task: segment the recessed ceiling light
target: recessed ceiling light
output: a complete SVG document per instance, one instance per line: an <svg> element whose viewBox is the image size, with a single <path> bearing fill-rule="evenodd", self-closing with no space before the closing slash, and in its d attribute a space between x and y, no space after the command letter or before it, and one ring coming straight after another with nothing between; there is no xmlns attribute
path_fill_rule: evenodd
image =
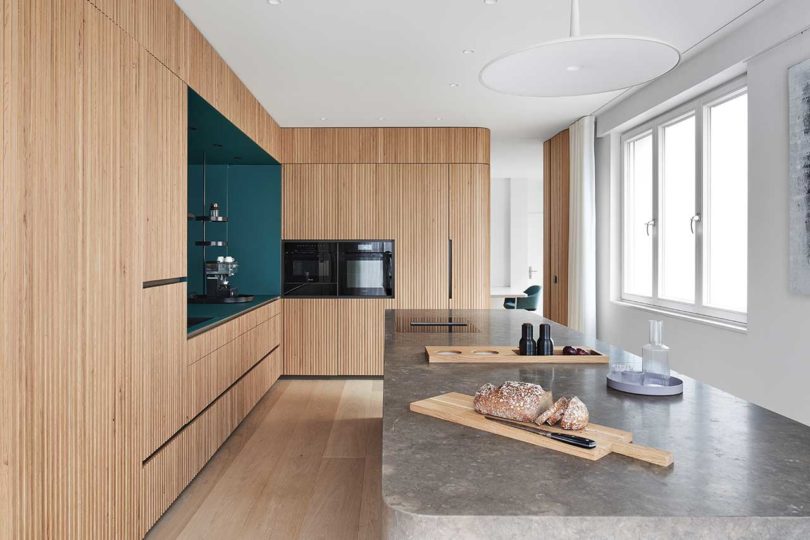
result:
<svg viewBox="0 0 810 540"><path fill-rule="evenodd" d="M575 72L580 70L581 68L580 66L576 65L571 65L566 67L566 70L570 72Z"/></svg>
<svg viewBox="0 0 810 540"><path fill-rule="evenodd" d="M459 84L457 83L451 83L448 85L452 88L455 88L459 86Z"/></svg>
<svg viewBox="0 0 810 540"><path fill-rule="evenodd" d="M284 0L267 0L268 4L273 5L278 5L282 4L282 1Z"/></svg>
<svg viewBox="0 0 810 540"><path fill-rule="evenodd" d="M473 54L475 53L475 50L473 49L465 49L461 52L466 55Z"/></svg>
<svg viewBox="0 0 810 540"><path fill-rule="evenodd" d="M488 5L492 5L497 4L498 0L484 0L484 3Z"/></svg>
<svg viewBox="0 0 810 540"><path fill-rule="evenodd" d="M321 117L320 120L322 121L326 121L327 119L327 117Z"/></svg>
<svg viewBox="0 0 810 540"><path fill-rule="evenodd" d="M441 121L442 119L442 117L438 116L434 119L437 121Z"/></svg>
<svg viewBox="0 0 810 540"><path fill-rule="evenodd" d="M385 117L381 116L377 119L380 121L384 121L385 119Z"/></svg>

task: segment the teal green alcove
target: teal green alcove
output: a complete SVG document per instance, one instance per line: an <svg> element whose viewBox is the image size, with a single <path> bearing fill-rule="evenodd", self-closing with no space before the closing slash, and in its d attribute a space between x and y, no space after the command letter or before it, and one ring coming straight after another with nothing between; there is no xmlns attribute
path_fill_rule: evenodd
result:
<svg viewBox="0 0 810 540"><path fill-rule="evenodd" d="M196 93L189 89L188 194L188 211L190 215L206 215L211 202L219 203L221 214L229 218L228 223L207 223L205 235L208 240L229 240L228 248L205 248L205 259L212 260L221 255L231 255L239 262L239 271L231 280L241 294L266 295L280 295L281 287L281 165ZM188 294L204 294L203 249L194 243L203 238L203 223L189 219L188 224Z"/></svg>

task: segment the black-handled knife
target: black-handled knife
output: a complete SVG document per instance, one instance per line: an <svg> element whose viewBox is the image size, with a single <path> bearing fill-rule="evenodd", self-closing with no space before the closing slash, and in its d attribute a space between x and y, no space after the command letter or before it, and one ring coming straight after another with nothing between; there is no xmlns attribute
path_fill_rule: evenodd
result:
<svg viewBox="0 0 810 540"><path fill-rule="evenodd" d="M528 426L523 423L512 420L490 415L485 415L486 419L490 420L536 434L550 438L554 440L582 448L591 449L595 448L597 445L596 441L584 437L547 431L541 428L537 427Z"/></svg>

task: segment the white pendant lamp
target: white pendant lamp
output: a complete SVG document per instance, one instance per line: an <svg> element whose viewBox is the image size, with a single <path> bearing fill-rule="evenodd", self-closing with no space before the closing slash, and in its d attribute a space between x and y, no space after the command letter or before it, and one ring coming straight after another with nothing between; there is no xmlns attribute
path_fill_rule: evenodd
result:
<svg viewBox="0 0 810 540"><path fill-rule="evenodd" d="M571 0L570 38L543 43L509 53L490 62L481 70L480 79L483 85L495 91L512 95L542 97L576 96L600 93L623 89L651 81L674 68L680 61L680 52L670 44L652 38L620 35L580 35L579 20L579 0Z"/></svg>

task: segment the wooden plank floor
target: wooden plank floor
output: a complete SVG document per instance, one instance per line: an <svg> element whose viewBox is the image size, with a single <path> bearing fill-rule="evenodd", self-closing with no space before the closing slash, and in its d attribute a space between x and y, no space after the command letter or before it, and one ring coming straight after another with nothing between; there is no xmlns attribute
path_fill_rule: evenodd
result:
<svg viewBox="0 0 810 540"><path fill-rule="evenodd" d="M318 539L379 539L381 535L381 440L382 380L280 380L265 396L149 533L148 539L295 538Z"/></svg>

